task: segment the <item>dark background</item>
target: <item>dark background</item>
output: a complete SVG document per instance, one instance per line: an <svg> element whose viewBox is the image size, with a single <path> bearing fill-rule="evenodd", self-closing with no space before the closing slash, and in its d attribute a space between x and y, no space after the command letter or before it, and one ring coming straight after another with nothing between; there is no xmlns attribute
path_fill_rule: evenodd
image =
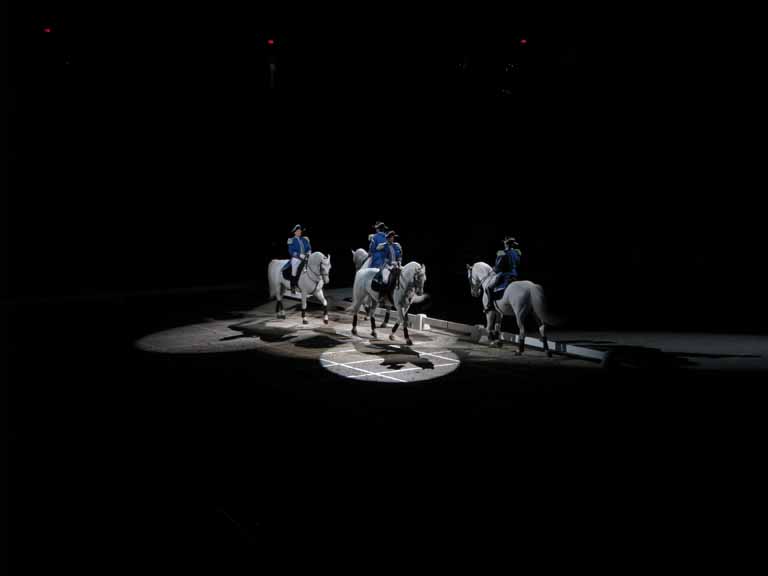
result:
<svg viewBox="0 0 768 576"><path fill-rule="evenodd" d="M160 556L169 567L206 557L216 568L246 561L338 558L381 545L452 561L474 545L503 555L603 559L610 550L681 550L696 527L699 547L734 523L730 507L752 509L745 483L760 479L752 465L760 428L762 374L706 375L652 372L463 373L406 390L358 386L298 363L291 367L251 353L189 357L142 355L132 345L142 335L251 307L266 298L265 264L284 255L284 239L297 221L307 226L314 248L333 255L332 287L352 283L351 248L362 247L374 221L383 220L399 231L407 258L427 264L431 315L477 322L479 304L468 296L464 264L491 259L505 233L522 241L524 276L541 283L569 328L766 332L762 198L749 170L758 155L739 132L755 130L749 107L754 35L725 16L655 8L616 10L527 6L498 9L372 7L350 14L339 8L209 6L169 8L121 2L98 7L37 1L12 7L10 132L9 261L4 297L10 317L15 407L11 431L20 472L13 513L18 531L30 537L17 559L105 568ZM267 90L266 69L271 57L278 65L277 89ZM222 283L246 286L232 295L214 291ZM692 546L687 558L711 556ZM639 528L654 523L653 541ZM718 484L720 472L739 485Z"/></svg>
<svg viewBox="0 0 768 576"><path fill-rule="evenodd" d="M475 308L463 282L464 263L491 259L504 233L517 235L525 252L523 275L546 286L554 306L570 318L572 328L627 328L765 331L766 311L762 301L760 210L731 139L722 136L712 113L701 116L700 82L724 80L714 63L729 56L730 36L674 36L674 17L661 21L615 14L610 26L593 13L536 9L525 4L497 11L415 11L405 21L395 12L343 14L324 9L296 16L274 6L248 11L234 7L167 9L115 6L101 10L57 3L34 3L16 13L11 81L17 97L11 127L15 183L11 201L13 247L10 291L15 297L74 295L248 282L263 296L265 263L283 255L283 240L296 221L305 225L316 249L335 255L333 285L351 284L350 248L363 246L372 223L380 218L399 231L407 256L429 265L433 312L465 320ZM268 91L264 77L269 58L278 63L278 89ZM695 57L687 58L683 46L696 46ZM512 75L503 72L508 62L518 66Z"/></svg>

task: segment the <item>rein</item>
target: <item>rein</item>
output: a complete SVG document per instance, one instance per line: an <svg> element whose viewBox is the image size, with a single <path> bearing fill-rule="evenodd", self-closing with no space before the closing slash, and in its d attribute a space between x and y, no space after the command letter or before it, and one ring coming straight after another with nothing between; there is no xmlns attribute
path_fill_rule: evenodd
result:
<svg viewBox="0 0 768 576"><path fill-rule="evenodd" d="M317 290L321 280L322 280L322 275L312 270L309 262L307 262L306 270L308 275L314 275L317 279L315 286L315 288L308 295L310 296L314 294Z"/></svg>

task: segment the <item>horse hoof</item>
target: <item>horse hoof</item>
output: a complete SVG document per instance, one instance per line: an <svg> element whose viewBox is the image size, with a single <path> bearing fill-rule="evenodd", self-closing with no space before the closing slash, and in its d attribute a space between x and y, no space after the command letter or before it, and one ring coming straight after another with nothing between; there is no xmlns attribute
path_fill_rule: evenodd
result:
<svg viewBox="0 0 768 576"><path fill-rule="evenodd" d="M306 325L307 324L309 323L308 320L304 319L302 320L302 324Z"/></svg>
<svg viewBox="0 0 768 576"><path fill-rule="evenodd" d="M378 339L377 333L376 332L372 332L371 335L372 338L374 339Z"/></svg>
<svg viewBox="0 0 768 576"><path fill-rule="evenodd" d="M329 322L328 318L324 318L323 322L327 325Z"/></svg>
<svg viewBox="0 0 768 576"><path fill-rule="evenodd" d="M409 339L405 341L408 346L412 346L413 344L412 340L411 339Z"/></svg>
<svg viewBox="0 0 768 576"><path fill-rule="evenodd" d="M394 334L391 334L389 337L389 338L391 341L395 341L396 339Z"/></svg>
<svg viewBox="0 0 768 576"><path fill-rule="evenodd" d="M380 326L382 329L387 327L387 323L382 323Z"/></svg>
<svg viewBox="0 0 768 576"><path fill-rule="evenodd" d="M357 336L357 334L358 334L356 329L353 329L351 333L353 333L351 334Z"/></svg>

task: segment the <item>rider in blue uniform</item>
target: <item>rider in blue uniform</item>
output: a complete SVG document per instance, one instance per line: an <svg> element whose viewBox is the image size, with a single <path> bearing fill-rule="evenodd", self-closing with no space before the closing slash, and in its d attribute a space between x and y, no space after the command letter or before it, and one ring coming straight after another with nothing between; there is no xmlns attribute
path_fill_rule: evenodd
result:
<svg viewBox="0 0 768 576"><path fill-rule="evenodd" d="M399 269L402 265L402 248L400 244L394 241L397 236L396 232L393 229L386 233L386 243L383 250L385 255L382 270L382 282L384 286L388 286L390 275L393 269L397 268Z"/></svg>
<svg viewBox="0 0 768 576"><path fill-rule="evenodd" d="M369 250L370 263L369 268L382 268L385 262L386 255L384 249L387 243L386 231L387 229L386 225L382 222L377 222L375 226L376 231L377 232L370 237Z"/></svg>
<svg viewBox="0 0 768 576"><path fill-rule="evenodd" d="M495 263L494 270L496 274L490 281L486 287L486 291L488 298L487 312L493 311L493 292L496 286L505 288L510 283L518 279L518 269L522 254L518 243L514 237L506 236L503 241L504 249L498 251Z"/></svg>
<svg viewBox="0 0 768 576"><path fill-rule="evenodd" d="M299 276L308 259L311 254L311 246L309 238L303 236L303 228L299 223L292 229L293 237L288 239L288 251L290 259L291 271L291 289L294 294L296 292Z"/></svg>

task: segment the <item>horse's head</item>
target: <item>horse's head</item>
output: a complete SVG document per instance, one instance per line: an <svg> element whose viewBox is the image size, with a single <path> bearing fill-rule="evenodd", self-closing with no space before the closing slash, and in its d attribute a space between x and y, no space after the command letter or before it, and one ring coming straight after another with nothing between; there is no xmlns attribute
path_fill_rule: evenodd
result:
<svg viewBox="0 0 768 576"><path fill-rule="evenodd" d="M331 267L331 259L330 255L329 255L321 260L320 269L320 273L322 277L324 285L328 285L330 281L329 275Z"/></svg>
<svg viewBox="0 0 768 576"><path fill-rule="evenodd" d="M368 257L368 254L366 250L360 248L356 250L352 250L352 256L354 265L356 270L360 269Z"/></svg>
<svg viewBox="0 0 768 576"><path fill-rule="evenodd" d="M329 284L329 274L331 267L330 255L326 257L322 252L313 252L309 259L308 266L312 273L321 278L324 284Z"/></svg>
<svg viewBox="0 0 768 576"><path fill-rule="evenodd" d="M476 270L477 266L467 265L467 277L469 281L470 285L471 295L476 298L481 296L482 292L482 280L477 277Z"/></svg>
<svg viewBox="0 0 768 576"><path fill-rule="evenodd" d="M422 296L424 292L424 287L426 280L426 266L420 264L414 275L414 285L416 292L417 296Z"/></svg>

